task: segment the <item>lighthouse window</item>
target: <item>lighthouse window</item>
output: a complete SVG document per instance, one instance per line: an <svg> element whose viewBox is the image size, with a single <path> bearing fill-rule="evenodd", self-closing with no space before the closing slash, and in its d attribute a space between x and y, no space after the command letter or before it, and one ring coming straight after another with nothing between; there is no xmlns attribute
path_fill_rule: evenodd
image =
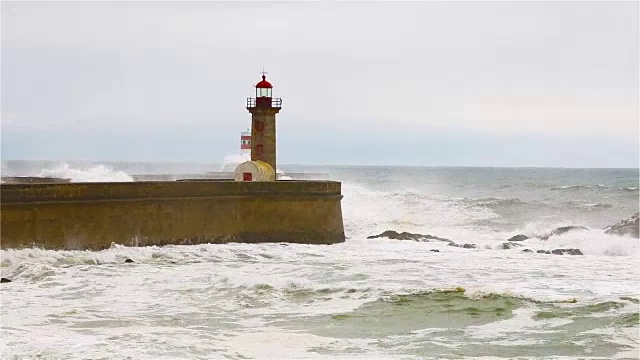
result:
<svg viewBox="0 0 640 360"><path fill-rule="evenodd" d="M256 96L261 97L271 97L271 89L269 88L258 88L257 91L258 95Z"/></svg>

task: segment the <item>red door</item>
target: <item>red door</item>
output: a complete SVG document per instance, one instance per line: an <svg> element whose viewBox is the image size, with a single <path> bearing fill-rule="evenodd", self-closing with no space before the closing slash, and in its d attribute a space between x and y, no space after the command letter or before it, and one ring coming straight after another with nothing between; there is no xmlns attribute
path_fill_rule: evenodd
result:
<svg viewBox="0 0 640 360"><path fill-rule="evenodd" d="M243 175L243 181L252 181L252 173L246 172L244 172Z"/></svg>

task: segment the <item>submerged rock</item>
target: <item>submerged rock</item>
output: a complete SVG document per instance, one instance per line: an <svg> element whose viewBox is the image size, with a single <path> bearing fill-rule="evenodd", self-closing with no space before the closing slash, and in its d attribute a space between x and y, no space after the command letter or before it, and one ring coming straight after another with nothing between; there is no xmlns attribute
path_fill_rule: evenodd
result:
<svg viewBox="0 0 640 360"><path fill-rule="evenodd" d="M556 228L550 234L540 238L542 240L547 240L552 236L554 236L564 234L572 231L581 230L588 230L586 227L582 226L564 226Z"/></svg>
<svg viewBox="0 0 640 360"><path fill-rule="evenodd" d="M430 252L441 252L437 249L431 249Z"/></svg>
<svg viewBox="0 0 640 360"><path fill-rule="evenodd" d="M0 277L0 283L9 283L13 281L7 278L2 277L1 279Z"/></svg>
<svg viewBox="0 0 640 360"><path fill-rule="evenodd" d="M134 263L134 261L132 259L128 258L123 262L128 263Z"/></svg>
<svg viewBox="0 0 640 360"><path fill-rule="evenodd" d="M509 242L516 242L523 241L529 239L529 237L525 235L519 234L512 237L507 240Z"/></svg>
<svg viewBox="0 0 640 360"><path fill-rule="evenodd" d="M474 244L469 244L467 243L462 245L454 243L455 242L451 242L447 245L449 246L458 247L469 249L475 249L478 247Z"/></svg>
<svg viewBox="0 0 640 360"><path fill-rule="evenodd" d="M526 249L522 250L522 252L532 253L533 251L529 249Z"/></svg>
<svg viewBox="0 0 640 360"><path fill-rule="evenodd" d="M421 234L405 232L398 233L398 232L391 230L387 230L380 234L376 235L368 236L367 239L373 239L378 238L385 237L389 239L402 240L425 241L434 240L447 242L451 243L452 241L448 239L430 235L428 234Z"/></svg>
<svg viewBox="0 0 640 360"><path fill-rule="evenodd" d="M619 222L610 226L605 229L605 233L608 234L622 236L631 236L636 238L640 238L640 213L636 213L629 218L622 220Z"/></svg>

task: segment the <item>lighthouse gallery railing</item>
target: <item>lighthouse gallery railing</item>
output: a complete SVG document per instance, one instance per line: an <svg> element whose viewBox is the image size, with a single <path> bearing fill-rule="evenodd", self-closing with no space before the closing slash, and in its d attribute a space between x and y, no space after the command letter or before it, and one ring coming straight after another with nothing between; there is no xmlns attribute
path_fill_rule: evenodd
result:
<svg viewBox="0 0 640 360"><path fill-rule="evenodd" d="M282 106L282 99L280 98L247 98L247 108L260 107L264 107L281 108Z"/></svg>

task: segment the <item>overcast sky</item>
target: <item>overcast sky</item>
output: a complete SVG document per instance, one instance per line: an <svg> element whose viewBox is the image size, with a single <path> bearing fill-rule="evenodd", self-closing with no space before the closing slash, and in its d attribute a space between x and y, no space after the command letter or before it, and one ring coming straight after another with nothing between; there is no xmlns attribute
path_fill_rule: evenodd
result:
<svg viewBox="0 0 640 360"><path fill-rule="evenodd" d="M263 64L274 87L274 95L283 97L283 108L278 117L278 163L511 166L637 167L639 162L638 105L638 1L566 2L312 2L267 3L263 2L1 2L1 69L2 159L101 160L215 162L239 151L239 133L250 125L245 99L253 95Z"/></svg>

